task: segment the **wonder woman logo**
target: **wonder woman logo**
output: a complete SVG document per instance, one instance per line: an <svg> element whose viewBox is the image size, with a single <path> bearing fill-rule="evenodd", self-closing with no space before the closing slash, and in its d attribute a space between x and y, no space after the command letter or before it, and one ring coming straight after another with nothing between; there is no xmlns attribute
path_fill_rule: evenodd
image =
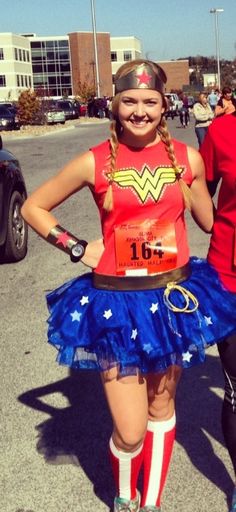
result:
<svg viewBox="0 0 236 512"><path fill-rule="evenodd" d="M115 171L112 175L113 182L117 183L119 187L124 188L132 188L141 200L143 204L147 199L149 194L157 203L163 192L166 185L173 184L176 180L176 176L173 167L156 167L152 173L148 165L144 165L141 174L134 168L122 169ZM108 174L108 178L112 176Z"/></svg>

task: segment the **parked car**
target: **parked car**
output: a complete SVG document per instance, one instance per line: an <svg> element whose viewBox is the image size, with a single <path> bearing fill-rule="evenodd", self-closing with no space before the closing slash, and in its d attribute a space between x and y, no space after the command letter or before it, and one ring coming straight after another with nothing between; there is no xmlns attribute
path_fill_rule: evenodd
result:
<svg viewBox="0 0 236 512"><path fill-rule="evenodd" d="M11 112L15 115L17 114L17 107L15 103L9 102L0 102L0 106L4 106L5 107Z"/></svg>
<svg viewBox="0 0 236 512"><path fill-rule="evenodd" d="M64 111L66 119L67 120L71 119L75 119L79 117L76 109L73 105L73 102L68 100L59 100L56 102L56 106L60 108Z"/></svg>
<svg viewBox="0 0 236 512"><path fill-rule="evenodd" d="M11 130L18 129L20 128L20 124L19 119L16 113L11 112L8 108L3 105L0 104L0 130Z"/></svg>
<svg viewBox="0 0 236 512"><path fill-rule="evenodd" d="M0 135L0 262L15 262L21 260L25 257L27 252L28 230L27 225L21 215L21 207L27 195L26 187L19 162L13 154L2 147L2 139Z"/></svg>
<svg viewBox="0 0 236 512"><path fill-rule="evenodd" d="M179 111L180 111L183 105L183 103L180 99L176 93L165 93L165 96L167 100L168 106L168 108L166 114L165 114L168 119L169 116L173 118L172 119L176 116L179 115Z"/></svg>
<svg viewBox="0 0 236 512"><path fill-rule="evenodd" d="M54 124L56 123L65 124L66 116L65 117L65 112L60 108L56 106L52 105L53 106L48 107L45 112L44 114L45 118L47 124Z"/></svg>

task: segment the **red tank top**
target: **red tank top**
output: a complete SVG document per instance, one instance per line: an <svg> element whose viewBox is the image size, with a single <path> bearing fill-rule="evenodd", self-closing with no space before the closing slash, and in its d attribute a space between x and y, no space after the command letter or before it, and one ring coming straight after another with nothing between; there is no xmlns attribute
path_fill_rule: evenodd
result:
<svg viewBox="0 0 236 512"><path fill-rule="evenodd" d="M95 177L94 198L100 212L105 250L95 271L101 274L116 275L115 232L115 227L128 223L137 223L147 220L167 221L174 224L177 249L177 256L176 267L182 267L189 260L189 252L184 215L184 203L181 191L163 143L161 142L149 147L141 148L133 148L120 143L117 156L116 167L117 171L112 185L114 206L112 211L108 212L103 209L104 198L108 187L109 158L110 150L109 141L106 141L91 149L95 160ZM182 177L187 184L192 184L192 174L188 160L186 144L173 140L178 165L184 168Z"/></svg>

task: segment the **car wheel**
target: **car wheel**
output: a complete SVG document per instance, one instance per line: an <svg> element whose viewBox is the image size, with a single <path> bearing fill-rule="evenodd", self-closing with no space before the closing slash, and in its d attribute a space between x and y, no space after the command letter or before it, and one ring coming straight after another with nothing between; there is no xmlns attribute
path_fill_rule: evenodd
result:
<svg viewBox="0 0 236 512"><path fill-rule="evenodd" d="M28 227L21 214L21 207L24 201L24 197L18 191L14 191L11 197L9 207L7 227L7 234L3 257L5 261L14 262L21 260L26 256L27 251L28 231Z"/></svg>

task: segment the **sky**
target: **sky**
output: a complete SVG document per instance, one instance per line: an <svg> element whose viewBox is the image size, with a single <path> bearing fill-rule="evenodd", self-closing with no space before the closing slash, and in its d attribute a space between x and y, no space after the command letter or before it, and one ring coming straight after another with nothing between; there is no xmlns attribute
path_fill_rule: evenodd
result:
<svg viewBox="0 0 236 512"><path fill-rule="evenodd" d="M221 8L225 10L218 15L220 58L232 60L236 58L236 0L94 0L95 19L97 32L109 32L111 36L135 36L141 40L143 56L152 60L162 61L197 55L210 56L216 56L216 48L215 15L208 12L213 8ZM39 36L53 35L58 36L77 31L92 31L91 0L0 0L0 32L27 33L35 33Z"/></svg>

